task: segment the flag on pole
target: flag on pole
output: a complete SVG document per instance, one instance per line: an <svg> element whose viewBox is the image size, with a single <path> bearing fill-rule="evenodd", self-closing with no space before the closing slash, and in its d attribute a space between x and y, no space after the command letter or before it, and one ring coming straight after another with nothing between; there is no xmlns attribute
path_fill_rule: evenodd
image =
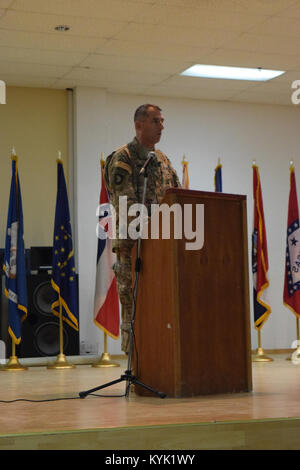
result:
<svg viewBox="0 0 300 470"><path fill-rule="evenodd" d="M183 168L182 184L182 188L185 189L189 189L189 183L188 166L188 161L185 160L185 156L184 154L181 164L182 162Z"/></svg>
<svg viewBox="0 0 300 470"><path fill-rule="evenodd" d="M215 169L214 183L215 185L215 192L222 192L222 166L219 158L218 163L218 164Z"/></svg>
<svg viewBox="0 0 300 470"><path fill-rule="evenodd" d="M94 303L94 323L112 338L117 339L119 336L120 323L119 312L119 302L117 290L117 285L115 275L112 267L116 260L116 256L112 251L112 241L111 237L98 237L97 257L96 280ZM101 156L101 187L99 203L103 213L99 218L99 227L106 232L108 231L109 219L111 220L112 216L109 207L109 196L105 185L103 171L105 162Z"/></svg>
<svg viewBox="0 0 300 470"><path fill-rule="evenodd" d="M290 188L288 208L287 227L286 249L285 270L283 302L296 316L300 318L300 239L299 214L297 196L296 181L295 176L294 167L291 163L290 170Z"/></svg>
<svg viewBox="0 0 300 470"><path fill-rule="evenodd" d="M52 272L51 284L56 294L56 299L52 304L52 311L54 315L59 316L60 312L60 301L62 308L62 319L72 327L78 331L79 327L78 300L78 290L73 247L68 198L63 166L61 159L57 159L57 193L53 245Z"/></svg>
<svg viewBox="0 0 300 470"><path fill-rule="evenodd" d="M17 162L17 156L12 156L12 174L8 212L6 236L3 269L5 273L5 294L8 299L9 314L8 321L8 330L13 342L18 345L21 341L21 324L27 316L27 292L26 275L25 252L23 236L23 217L21 191L18 173Z"/></svg>
<svg viewBox="0 0 300 470"><path fill-rule="evenodd" d="M271 308L266 301L266 290L269 285L267 274L268 270L268 261L267 242L265 225L262 194L258 167L254 163L253 168L253 187L254 209L254 220L252 238L252 263L253 279L254 325L256 329L260 329L263 325L271 312Z"/></svg>

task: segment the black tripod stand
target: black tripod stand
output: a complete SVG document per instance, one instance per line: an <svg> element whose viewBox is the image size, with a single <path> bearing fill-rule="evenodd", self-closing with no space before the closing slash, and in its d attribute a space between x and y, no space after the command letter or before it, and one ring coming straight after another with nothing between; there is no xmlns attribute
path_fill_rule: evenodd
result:
<svg viewBox="0 0 300 470"><path fill-rule="evenodd" d="M124 381L127 383L125 394L127 398L129 395L131 383L132 384L138 385L157 395L161 398L165 398L167 394L154 389L138 380L136 376L132 375L131 363L132 363L133 338L134 334L134 327L136 311L136 303L139 274L141 267L141 259L140 254L142 230L142 226L141 225L137 245L137 254L135 266L135 272L136 274L133 292L133 300L131 320L131 327L129 345L128 360L127 369L124 374L121 375L119 379L109 382L95 388L85 391L79 393L80 398L84 398L88 395L94 392ZM140 173L144 175L143 200L142 202L144 206L146 193L148 175L147 172L147 167L151 160L155 154L151 152L147 160Z"/></svg>

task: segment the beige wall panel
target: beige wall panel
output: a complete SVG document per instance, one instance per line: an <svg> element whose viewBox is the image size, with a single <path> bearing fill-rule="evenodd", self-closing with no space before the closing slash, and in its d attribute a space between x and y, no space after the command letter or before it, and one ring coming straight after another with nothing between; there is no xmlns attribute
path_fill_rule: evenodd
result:
<svg viewBox="0 0 300 470"><path fill-rule="evenodd" d="M0 105L0 160L1 164L0 181L0 248L4 247L11 174L11 150L14 145L18 157L20 181L22 194L24 221L24 238L26 247L35 246L52 245L53 228L56 197L56 159L60 150L64 163L66 180L68 176L68 131L67 92L63 90L57 90L30 88L7 87L6 105Z"/></svg>

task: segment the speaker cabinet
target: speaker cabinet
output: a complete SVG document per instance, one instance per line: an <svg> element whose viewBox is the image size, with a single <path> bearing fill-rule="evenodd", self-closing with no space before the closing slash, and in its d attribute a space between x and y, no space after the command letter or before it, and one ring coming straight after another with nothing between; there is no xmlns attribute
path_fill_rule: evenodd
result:
<svg viewBox="0 0 300 470"><path fill-rule="evenodd" d="M30 274L27 278L28 306L28 314L22 325L22 340L19 348L18 357L24 358L33 357L57 356L60 352L59 337L59 319L52 313L51 308L54 298L54 292L51 283L51 276L47 273ZM63 343L65 355L79 355L79 333L71 327L65 322L63 322Z"/></svg>

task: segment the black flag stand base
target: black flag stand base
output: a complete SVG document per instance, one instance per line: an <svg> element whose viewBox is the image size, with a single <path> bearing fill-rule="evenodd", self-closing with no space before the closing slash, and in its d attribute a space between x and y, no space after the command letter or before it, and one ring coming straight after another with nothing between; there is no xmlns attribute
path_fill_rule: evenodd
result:
<svg viewBox="0 0 300 470"><path fill-rule="evenodd" d="M88 395L99 390L103 389L124 381L127 383L125 394L126 397L129 397L130 387L132 384L137 385L155 394L161 398L166 398L166 393L156 390L140 381L136 376L132 375L131 363L132 361L133 336L134 334L134 326L136 310L136 304L137 290L139 274L141 266L140 250L141 244L141 236L139 236L137 244L137 257L135 267L135 271L136 275L135 279L135 283L133 291L133 300L131 320L131 327L129 345L128 362L127 369L124 374L121 375L120 378L97 387L86 391L79 392L79 397L84 398ZM145 200L147 181L147 169L145 168L144 178L143 199L142 204L144 204ZM142 226L140 229L140 234L142 234Z"/></svg>
<svg viewBox="0 0 300 470"><path fill-rule="evenodd" d="M136 377L132 375L131 370L126 370L125 373L120 376L120 378L90 390L81 392L79 394L80 398L84 398L88 395L96 391L103 389L121 382L126 381L127 385L125 395L127 397L129 396L130 386L131 384L138 385L157 395L161 398L165 398L166 394L162 392L156 390L139 381Z"/></svg>

